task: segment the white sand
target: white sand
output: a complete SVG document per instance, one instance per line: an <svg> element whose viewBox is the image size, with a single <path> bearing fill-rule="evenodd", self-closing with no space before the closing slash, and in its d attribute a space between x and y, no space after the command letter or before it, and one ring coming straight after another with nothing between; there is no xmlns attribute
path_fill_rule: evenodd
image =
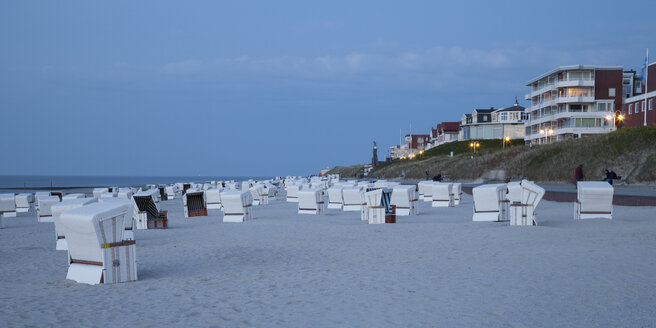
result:
<svg viewBox="0 0 656 328"><path fill-rule="evenodd" d="M53 223L37 223L34 217L6 218L6 228L0 231L0 326L135 327L246 327L479 327L656 327L656 216L653 207L615 207L615 220L573 221L571 203L542 202L538 208L539 227L511 227L506 223L471 223L472 197L466 194L462 204L455 208L431 208L429 203L420 202L420 216L399 217L396 225L368 225L360 220L359 213L329 210L327 216L296 215L296 204L276 200L267 206L254 208L254 220L239 224L222 224L219 212L208 217L183 219L181 199L163 202L163 208L169 210L169 230L136 230L139 282L92 286L65 280L67 268L65 251L55 251Z"/></svg>

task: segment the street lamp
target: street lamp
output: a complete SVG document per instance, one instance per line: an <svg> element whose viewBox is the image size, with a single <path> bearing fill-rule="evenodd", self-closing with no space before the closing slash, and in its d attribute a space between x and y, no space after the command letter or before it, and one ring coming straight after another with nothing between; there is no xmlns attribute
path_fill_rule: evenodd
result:
<svg viewBox="0 0 656 328"><path fill-rule="evenodd" d="M547 129L542 129L538 132L542 135L545 135L545 141L546 143L550 143L550 141L549 136L554 134L554 130L551 128Z"/></svg>
<svg viewBox="0 0 656 328"><path fill-rule="evenodd" d="M503 140L503 147L501 147L505 149L505 144L510 142L510 138L509 137L505 137Z"/></svg>
<svg viewBox="0 0 656 328"><path fill-rule="evenodd" d="M470 149L471 147L474 153L475 153L477 148L480 148L480 143L476 142L471 142L470 145Z"/></svg>
<svg viewBox="0 0 656 328"><path fill-rule="evenodd" d="M616 130L617 130L616 120L617 121L623 121L624 117L621 113L620 111L615 111L614 115L612 115L608 114L605 118L606 120L610 122L611 118L613 120L613 124L612 128Z"/></svg>

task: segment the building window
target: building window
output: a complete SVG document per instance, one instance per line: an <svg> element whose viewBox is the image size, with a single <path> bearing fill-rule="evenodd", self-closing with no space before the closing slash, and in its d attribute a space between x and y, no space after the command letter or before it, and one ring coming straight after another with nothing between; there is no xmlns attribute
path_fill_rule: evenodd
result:
<svg viewBox="0 0 656 328"><path fill-rule="evenodd" d="M632 114L633 105L631 104L629 104L628 109L628 114Z"/></svg>
<svg viewBox="0 0 656 328"><path fill-rule="evenodd" d="M635 106L635 112L636 114L640 112L641 102L637 102Z"/></svg>
<svg viewBox="0 0 656 328"><path fill-rule="evenodd" d="M500 115L500 120L502 121L506 121L508 118L507 119L508 113L504 112L503 111Z"/></svg>
<svg viewBox="0 0 656 328"><path fill-rule="evenodd" d="M646 110L646 106L647 104L646 100L642 102L642 111L644 112Z"/></svg>
<svg viewBox="0 0 656 328"><path fill-rule="evenodd" d="M615 97L615 88L609 88L609 89L608 93L609 97Z"/></svg>
<svg viewBox="0 0 656 328"><path fill-rule="evenodd" d="M653 109L653 99L650 99L649 101L649 105L648 109L651 110Z"/></svg>

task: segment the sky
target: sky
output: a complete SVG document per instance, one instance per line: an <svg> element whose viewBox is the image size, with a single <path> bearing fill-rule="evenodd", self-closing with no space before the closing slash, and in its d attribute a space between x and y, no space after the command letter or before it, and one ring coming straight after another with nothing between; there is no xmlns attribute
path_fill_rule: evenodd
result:
<svg viewBox="0 0 656 328"><path fill-rule="evenodd" d="M457 121L475 108L508 107L517 96L524 106L525 82L559 66L576 64L618 66L639 71L649 47L656 61L656 21L640 13L655 12L655 1L449 1L227 1L52 1L6 0L0 4L0 175L259 176L309 175L327 167L370 162L373 141L377 142L381 160L388 154L389 147L399 143L399 133L427 133L441 121Z"/></svg>

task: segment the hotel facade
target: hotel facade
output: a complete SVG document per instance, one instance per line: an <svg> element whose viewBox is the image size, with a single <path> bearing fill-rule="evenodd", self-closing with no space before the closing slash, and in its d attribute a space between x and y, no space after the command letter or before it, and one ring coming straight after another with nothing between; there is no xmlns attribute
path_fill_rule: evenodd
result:
<svg viewBox="0 0 656 328"><path fill-rule="evenodd" d="M530 87L530 93L526 94L525 99L530 101L530 106L524 110L527 114L525 124L525 142L532 144L541 144L581 137L587 135L607 133L615 129L613 119L607 119L621 112L623 103L623 67L617 67L579 65L562 66L526 82L526 86Z"/></svg>
<svg viewBox="0 0 656 328"><path fill-rule="evenodd" d="M648 65L647 72L647 80L645 93L639 94L643 90L639 90L632 96L625 99L624 110L624 127L632 127L648 125L656 125L656 110L654 109L656 105L656 62L655 62Z"/></svg>

